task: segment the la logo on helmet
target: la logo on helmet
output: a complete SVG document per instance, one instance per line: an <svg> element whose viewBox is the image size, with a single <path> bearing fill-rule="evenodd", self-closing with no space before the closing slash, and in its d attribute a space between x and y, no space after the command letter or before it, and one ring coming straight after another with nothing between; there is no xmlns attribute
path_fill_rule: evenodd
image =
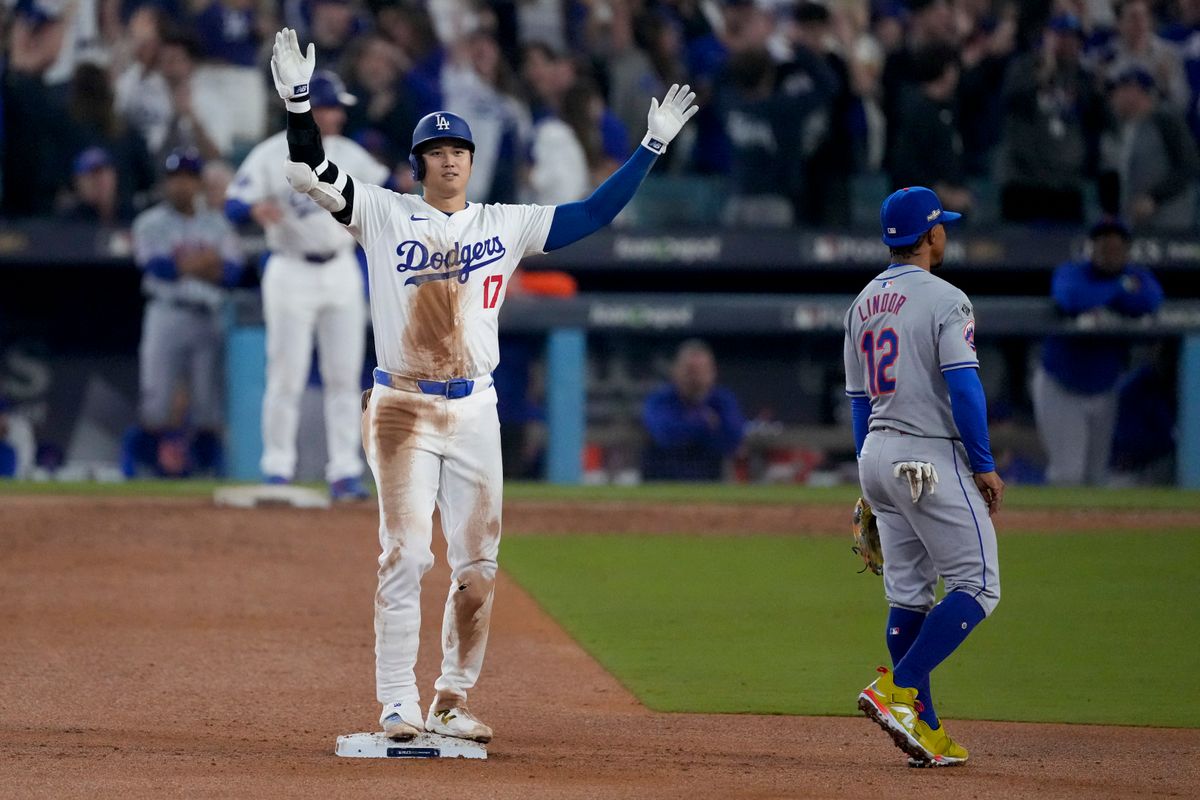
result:
<svg viewBox="0 0 1200 800"><path fill-rule="evenodd" d="M439 113L436 117L436 130L448 130L450 127L450 122L441 115Z"/></svg>

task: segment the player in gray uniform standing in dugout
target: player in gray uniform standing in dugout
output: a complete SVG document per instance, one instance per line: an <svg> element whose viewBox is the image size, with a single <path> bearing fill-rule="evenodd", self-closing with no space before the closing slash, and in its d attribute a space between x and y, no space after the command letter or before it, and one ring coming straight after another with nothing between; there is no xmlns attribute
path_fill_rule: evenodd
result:
<svg viewBox="0 0 1200 800"><path fill-rule="evenodd" d="M219 312L227 290L240 281L244 263L236 233L219 209L209 209L203 204L201 174L203 163L194 150L176 150L164 162L163 201L140 214L133 223L132 234L135 261L144 274L142 286L147 299L139 353L139 425L126 434L122 449L122 469L130 478L145 470L159 474L221 474L223 453L220 435L223 334ZM187 431L191 433L187 457L175 456L169 466L159 457L168 438L180 435L178 420L173 418L174 397L180 380L186 378L188 393Z"/></svg>
<svg viewBox="0 0 1200 800"><path fill-rule="evenodd" d="M862 492L877 518L884 559L884 586L889 609L886 640L895 671L879 666L880 676L859 694L859 708L889 733L914 766L943 766L965 762L969 753L949 737L933 707L929 674L963 642L973 628L994 610L1000 597L996 537L990 516L998 511L1005 491L990 452L984 391L978 376L973 309L965 293L930 273L942 264L946 240L945 224L962 215L944 210L935 192L923 187L910 187L891 194L881 205L882 238L891 250L891 264L860 293L846 314L844 358ZM940 576L945 582L946 596L935 605L935 590Z"/></svg>

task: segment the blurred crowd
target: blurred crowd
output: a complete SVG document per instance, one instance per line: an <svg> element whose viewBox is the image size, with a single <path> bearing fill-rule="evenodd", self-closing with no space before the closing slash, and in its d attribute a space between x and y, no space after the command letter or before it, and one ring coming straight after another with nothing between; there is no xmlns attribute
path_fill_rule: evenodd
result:
<svg viewBox="0 0 1200 800"><path fill-rule="evenodd" d="M937 189L948 207L968 211L990 201L1005 220L1078 224L1105 212L1144 226L1181 230L1196 226L1197 141L1200 136L1200 0L501 0L489 3L455 0L4 0L3 209L6 216L57 214L119 224L150 203L164 153L192 146L206 159L205 185L218 198L242 155L282 123L266 66L272 31L285 24L316 45L319 65L337 71L357 98L345 130L387 165L403 164L415 120L432 109L449 109L470 119L478 144L471 199L554 203L580 198L621 163L643 134L648 100L674 82L692 83L703 110L656 174L697 178L720 194L723 221L757 225L847 224L861 176L872 176L870 206L892 185L926 184Z"/></svg>

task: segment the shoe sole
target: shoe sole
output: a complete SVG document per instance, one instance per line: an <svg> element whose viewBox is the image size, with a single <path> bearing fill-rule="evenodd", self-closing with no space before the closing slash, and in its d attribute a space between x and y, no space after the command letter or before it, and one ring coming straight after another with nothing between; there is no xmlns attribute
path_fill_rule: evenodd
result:
<svg viewBox="0 0 1200 800"><path fill-rule="evenodd" d="M911 768L942 768L959 766L965 764L967 759L951 759L941 756L935 756L933 760L929 760L924 758L917 758L910 756L908 760L908 766Z"/></svg>
<svg viewBox="0 0 1200 800"><path fill-rule="evenodd" d="M390 732L385 730L384 735L390 740L398 742L407 742L413 740L421 731L415 727L410 725L405 725L404 729L394 730Z"/></svg>
<svg viewBox="0 0 1200 800"><path fill-rule="evenodd" d="M880 709L876 702L864 691L859 695L858 704L859 709L871 720L881 727L891 737L898 748L910 756L910 760L918 760L924 762L931 761L936 758L929 753L906 732L886 710Z"/></svg>

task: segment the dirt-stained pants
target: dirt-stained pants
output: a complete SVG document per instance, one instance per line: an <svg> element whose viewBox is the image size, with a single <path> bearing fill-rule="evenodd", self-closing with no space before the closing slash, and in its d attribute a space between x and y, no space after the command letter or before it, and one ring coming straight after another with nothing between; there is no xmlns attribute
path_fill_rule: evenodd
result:
<svg viewBox="0 0 1200 800"><path fill-rule="evenodd" d="M377 698L383 704L420 699L414 672L418 652L420 623L420 580L432 565L432 518L435 502L441 516L452 577L442 625L443 668L435 684L439 702L453 698L463 702L478 678L484 656L491 613L501 527L502 467L495 389L487 388L455 400L375 385L363 416L363 445L378 488L381 550L375 608Z"/></svg>

